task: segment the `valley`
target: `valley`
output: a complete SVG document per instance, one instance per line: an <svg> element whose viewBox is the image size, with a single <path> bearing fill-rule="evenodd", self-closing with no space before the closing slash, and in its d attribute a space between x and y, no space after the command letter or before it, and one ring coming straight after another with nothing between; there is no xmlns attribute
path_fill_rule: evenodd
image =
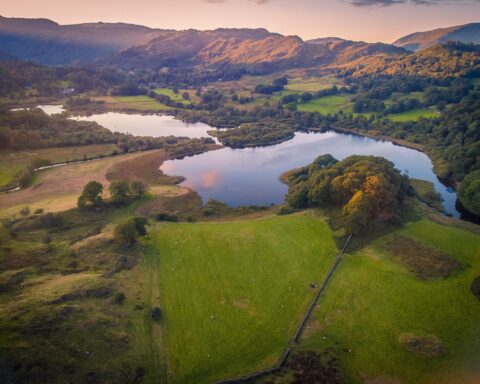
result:
<svg viewBox="0 0 480 384"><path fill-rule="evenodd" d="M473 384L479 382L480 314L480 46L476 44L478 23L409 35L390 44L331 38L309 39L256 29L236 28L169 30L122 23L59 24L50 20L0 17L0 330L0 383L206 384L210 383L315 384Z"/></svg>

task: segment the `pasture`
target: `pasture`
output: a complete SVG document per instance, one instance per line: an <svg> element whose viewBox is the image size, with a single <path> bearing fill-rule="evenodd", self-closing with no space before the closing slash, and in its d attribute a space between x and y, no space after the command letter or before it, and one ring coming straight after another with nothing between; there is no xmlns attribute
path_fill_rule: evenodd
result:
<svg viewBox="0 0 480 384"><path fill-rule="evenodd" d="M439 116L438 112L431 108L420 108L403 112L389 115L387 117L396 122L412 121L416 121L422 118L434 118Z"/></svg>
<svg viewBox="0 0 480 384"><path fill-rule="evenodd" d="M290 78L286 88L288 90L296 92L315 92L321 90L330 88L334 86L334 85L341 86L341 80L334 77L326 76L322 77L300 77Z"/></svg>
<svg viewBox="0 0 480 384"><path fill-rule="evenodd" d="M160 295L163 327L166 339L169 373L174 382L202 384L250 373L256 370L273 366L283 353L299 322L315 293L315 289L310 288L310 283L321 281L333 261L337 251L331 232L322 220L308 212L298 215L269 217L253 220L232 222L157 224L151 229L145 264L147 276L154 275L156 280L151 294L154 298Z"/></svg>
<svg viewBox="0 0 480 384"><path fill-rule="evenodd" d="M330 96L327 96L312 100L306 103L298 103L298 110L302 112L318 112L324 115L336 113L342 110L345 112L352 112L352 104L349 99L345 96L341 95L334 95Z"/></svg>
<svg viewBox="0 0 480 384"><path fill-rule="evenodd" d="M94 99L105 102L105 109L110 110L117 111L121 110L142 111L164 111L170 108L145 95L139 96L116 96L114 97L110 96L98 97Z"/></svg>
<svg viewBox="0 0 480 384"><path fill-rule="evenodd" d="M329 347L333 348L347 377L353 383L375 382L430 383L478 383L480 378L476 369L480 363L480 301L470 292L470 286L475 277L480 274L480 236L454 227L448 227L425 220L407 224L405 228L377 240L361 250L346 256L329 283L319 307L310 322L310 331L303 338L301 348L308 350L322 350ZM426 246L451 255L461 264L461 268L445 279L420 280L389 252L387 245L393 238L410 238ZM416 345L418 352L410 350L402 344L413 335L423 341ZM428 340L442 344L435 351L420 350Z"/></svg>
<svg viewBox="0 0 480 384"><path fill-rule="evenodd" d="M165 95L169 97L170 97L170 99L176 102L179 102L185 105L191 104L189 100L187 100L183 99L182 94L186 91L184 90L179 90L176 94L172 89L166 88L157 88L153 91L157 94ZM188 92L190 96L192 96L191 92Z"/></svg>

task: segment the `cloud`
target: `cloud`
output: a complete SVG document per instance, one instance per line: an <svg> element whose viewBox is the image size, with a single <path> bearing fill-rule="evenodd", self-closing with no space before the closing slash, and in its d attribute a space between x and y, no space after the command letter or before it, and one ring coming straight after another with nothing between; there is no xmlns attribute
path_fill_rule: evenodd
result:
<svg viewBox="0 0 480 384"><path fill-rule="evenodd" d="M479 0L346 0L351 4L358 7L385 7L397 4L427 5L430 6L445 4L456 4L478 2Z"/></svg>
<svg viewBox="0 0 480 384"><path fill-rule="evenodd" d="M222 4L227 3L227 0L201 0L204 2L212 4ZM246 1L252 2L256 4L261 5L266 4L271 2L271 0L248 0Z"/></svg>

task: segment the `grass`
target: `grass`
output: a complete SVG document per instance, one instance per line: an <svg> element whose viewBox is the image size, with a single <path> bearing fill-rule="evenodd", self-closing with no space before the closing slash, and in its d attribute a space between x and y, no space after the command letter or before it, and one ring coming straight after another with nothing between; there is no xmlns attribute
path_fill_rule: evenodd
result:
<svg viewBox="0 0 480 384"><path fill-rule="evenodd" d="M146 256L147 274L158 271L158 285L153 296L161 294L163 318L168 350L169 371L175 382L200 384L253 372L258 369L273 366L286 348L288 341L315 292L308 287L312 281L320 282L333 261L336 250L330 231L324 222L309 214L284 217L279 216L247 221L191 224L187 223L155 225L151 233L151 242Z"/></svg>
<svg viewBox="0 0 480 384"><path fill-rule="evenodd" d="M344 96L340 95L334 95L330 96L327 96L312 100L306 103L298 103L298 110L302 112L318 112L325 115L339 112L342 110L345 112L352 112L352 104L348 98Z"/></svg>
<svg viewBox="0 0 480 384"><path fill-rule="evenodd" d="M104 97L98 98L96 99L104 101L107 109L118 110L124 110L149 111L162 111L170 109L166 106L147 96L142 95L140 96L126 96Z"/></svg>
<svg viewBox="0 0 480 384"><path fill-rule="evenodd" d="M334 85L340 86L338 85L342 81L334 77L330 77L327 76L323 77L307 77L291 78L288 83L286 87L287 90L298 92L315 92L321 90L330 88Z"/></svg>
<svg viewBox="0 0 480 384"><path fill-rule="evenodd" d="M387 117L396 122L412 121L416 121L422 118L433 118L438 117L438 112L431 108L421 108L399 113L393 114L388 115Z"/></svg>
<svg viewBox="0 0 480 384"><path fill-rule="evenodd" d="M85 157L90 158L97 157L101 155L110 155L113 151L119 149L113 144L100 144L94 145L68 147L64 147L40 149L13 151L8 150L0 151L0 187L11 184L16 175L29 165L36 159L43 159L48 160L53 163L59 163L68 161L81 160Z"/></svg>
<svg viewBox="0 0 480 384"><path fill-rule="evenodd" d="M182 103L182 104L186 105L190 104L190 100L184 100L182 96L182 94L186 91L184 90L179 90L176 94L172 89L166 88L157 88L153 90L155 93L160 95L160 94L164 95L169 96L171 100Z"/></svg>
<svg viewBox="0 0 480 384"><path fill-rule="evenodd" d="M23 207L28 206L32 209L43 208L47 211L59 211L69 209L75 207L77 199L85 184L90 181L95 180L103 184L106 191L109 184L106 174L115 163L126 161L133 158L150 155L151 152L139 152L130 154L108 157L92 161L65 165L37 172L34 185L25 189L11 193L0 194L0 217L16 213Z"/></svg>
<svg viewBox="0 0 480 384"><path fill-rule="evenodd" d="M420 200L439 211L444 211L441 201L441 197L436 191L434 186L432 182L424 180L416 179L410 179L410 183L415 190Z"/></svg>
<svg viewBox="0 0 480 384"><path fill-rule="evenodd" d="M480 362L480 303L470 291L470 285L480 271L480 236L469 232L424 220L412 223L390 236L406 236L450 254L467 267L449 278L428 282L419 280L403 265L395 261L385 248L386 241L391 237L378 239L369 246L351 255L347 255L337 270L327 289L310 325L315 331L302 340L302 348L320 350L331 346L335 350L345 373L352 383L363 383L366 379L395 380L404 383L475 383L480 379L476 370ZM446 355L441 357L422 356L408 351L399 343L399 337L405 334L437 336L447 350Z"/></svg>

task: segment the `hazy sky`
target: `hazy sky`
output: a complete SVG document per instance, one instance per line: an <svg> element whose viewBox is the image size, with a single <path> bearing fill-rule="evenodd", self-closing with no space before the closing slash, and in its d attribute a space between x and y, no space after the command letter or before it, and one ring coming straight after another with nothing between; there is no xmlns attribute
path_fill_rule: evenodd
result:
<svg viewBox="0 0 480 384"><path fill-rule="evenodd" d="M357 40L390 42L408 33L442 27L480 21L480 0L133 0L0 0L0 15L10 17L37 17L49 18L63 24L100 21L109 22L119 21L169 29L213 29L219 27L264 27L271 31L289 35L298 35L304 39L329 36L335 36Z"/></svg>

